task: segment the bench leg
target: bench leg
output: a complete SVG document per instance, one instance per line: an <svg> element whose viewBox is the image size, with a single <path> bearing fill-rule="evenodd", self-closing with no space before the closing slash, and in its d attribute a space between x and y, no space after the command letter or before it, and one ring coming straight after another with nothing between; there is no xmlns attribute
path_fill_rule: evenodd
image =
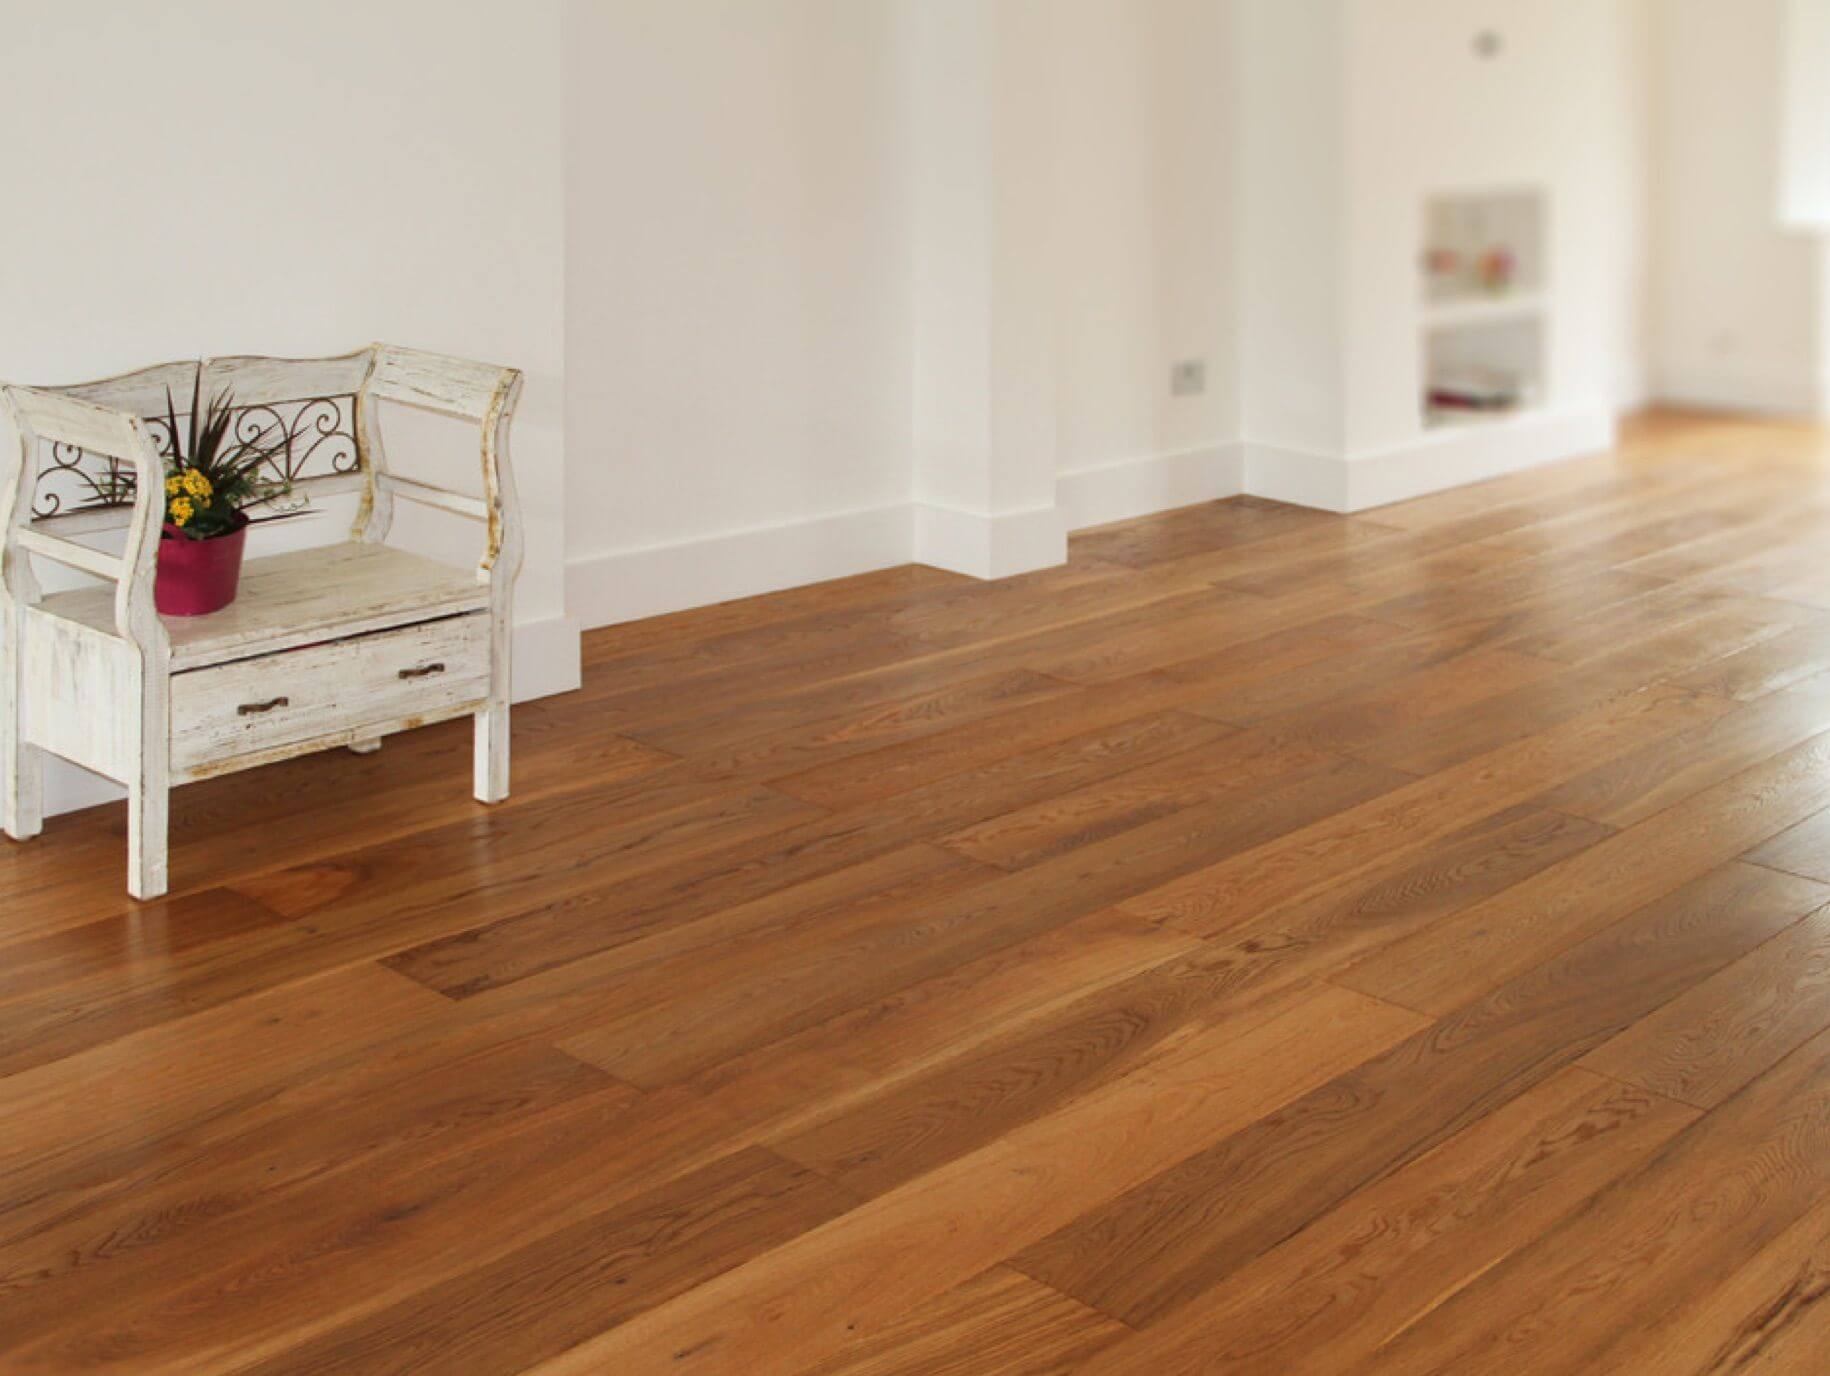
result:
<svg viewBox="0 0 1830 1376"><path fill-rule="evenodd" d="M352 754L366 755L378 752L382 746L382 741L380 737L374 737L351 742L347 747Z"/></svg>
<svg viewBox="0 0 1830 1376"><path fill-rule="evenodd" d="M168 682L161 664L145 676L138 708L138 764L135 777L129 784L129 894L137 900L161 898L168 890L168 852L170 776L170 752Z"/></svg>
<svg viewBox="0 0 1830 1376"><path fill-rule="evenodd" d="M43 755L37 748L24 744L18 737L16 723L0 724L0 831L15 841L24 841L38 835L42 829L42 795Z"/></svg>
<svg viewBox="0 0 1830 1376"><path fill-rule="evenodd" d="M168 890L168 831L169 793L162 781L156 784L143 780L129 791L129 866L128 891L137 900L149 900L163 896Z"/></svg>
<svg viewBox="0 0 1830 1376"><path fill-rule="evenodd" d="M475 714L473 789L476 800L491 804L505 800L509 793L510 751L510 710L506 701L499 701Z"/></svg>
<svg viewBox="0 0 1830 1376"><path fill-rule="evenodd" d="M24 688L16 616L5 592L0 591L0 831L14 840L23 841L38 835L42 828L42 795L43 753L22 740L21 723Z"/></svg>

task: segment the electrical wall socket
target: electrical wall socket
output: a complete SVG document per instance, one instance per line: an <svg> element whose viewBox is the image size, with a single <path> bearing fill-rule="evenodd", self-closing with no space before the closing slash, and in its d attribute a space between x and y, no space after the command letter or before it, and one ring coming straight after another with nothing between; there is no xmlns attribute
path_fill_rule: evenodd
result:
<svg viewBox="0 0 1830 1376"><path fill-rule="evenodd" d="M1171 395L1179 397L1199 395L1205 391L1206 381L1205 359L1191 359L1176 362L1172 366L1170 378Z"/></svg>

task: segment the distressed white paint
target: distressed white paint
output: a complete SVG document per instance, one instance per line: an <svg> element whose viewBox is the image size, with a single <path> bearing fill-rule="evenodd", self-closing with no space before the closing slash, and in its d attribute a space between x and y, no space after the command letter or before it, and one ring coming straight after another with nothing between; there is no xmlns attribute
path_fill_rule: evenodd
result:
<svg viewBox="0 0 1830 1376"><path fill-rule="evenodd" d="M478 613L313 645L282 656L266 655L172 675L173 769L187 775L221 773L241 758L450 708L479 708L488 694L490 641L487 613Z"/></svg>
<svg viewBox="0 0 1830 1376"><path fill-rule="evenodd" d="M166 623L175 673L260 654L270 654L337 636L362 634L415 621L488 609L488 590L470 573L388 546L346 543L257 558L245 564L238 599L220 612L205 617L171 618ZM42 609L72 622L103 628L112 626L112 590L92 587L45 596Z"/></svg>
<svg viewBox="0 0 1830 1376"><path fill-rule="evenodd" d="M3 387L0 399L16 434L0 453L0 619L6 670L0 682L0 822L9 836L23 840L41 830L40 752L57 755L127 785L129 801L129 891L139 899L166 891L169 786L337 745L369 751L388 733L468 713L476 722L475 794L488 803L508 796L511 590L522 559L521 517L508 454L508 434L522 382L517 370L378 345L334 359L288 360L243 357L170 365L56 391ZM200 369L206 396L232 390L238 403L255 404L355 392L362 501L351 542L250 561L237 602L209 617L160 618L153 607L153 586L163 506L162 463L140 417L154 394ZM139 485L119 558L44 530L68 518L30 519L40 445L69 444L132 465ZM477 423L482 499L427 481L389 478L375 414L378 399ZM476 567L467 573L385 545L395 494L485 523L486 535ZM31 557L45 557L110 581L41 598Z"/></svg>

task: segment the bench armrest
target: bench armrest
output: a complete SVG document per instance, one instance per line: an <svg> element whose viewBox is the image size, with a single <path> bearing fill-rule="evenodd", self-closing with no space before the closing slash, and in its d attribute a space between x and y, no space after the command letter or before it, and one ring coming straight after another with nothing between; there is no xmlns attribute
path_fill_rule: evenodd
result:
<svg viewBox="0 0 1830 1376"><path fill-rule="evenodd" d="M376 344L373 363L357 399L359 425L371 466L370 495L356 523L364 539L384 538L394 496L481 521L489 530L478 570L479 580L500 588L512 583L522 562L522 540L520 510L509 457L508 433L523 381L520 370L390 345ZM484 497L480 499L421 480L395 477L385 470L375 401L385 401L478 424Z"/></svg>
<svg viewBox="0 0 1830 1376"><path fill-rule="evenodd" d="M12 424L18 443L10 464L0 460L0 538L4 543L0 582L9 597L22 602L36 601L36 581L18 556L35 555L115 582L115 619L118 635L145 650L163 651L166 637L153 605L152 587L164 509L163 463L140 417L67 396L28 387L0 387L0 410ZM130 465L137 479L133 509L122 554L118 557L32 528L26 515L42 442L71 446Z"/></svg>

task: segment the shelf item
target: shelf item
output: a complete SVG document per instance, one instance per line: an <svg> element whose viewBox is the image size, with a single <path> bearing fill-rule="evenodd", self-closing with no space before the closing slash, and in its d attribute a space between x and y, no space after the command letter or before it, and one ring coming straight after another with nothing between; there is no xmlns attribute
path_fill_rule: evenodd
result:
<svg viewBox="0 0 1830 1376"><path fill-rule="evenodd" d="M1430 303L1468 301L1502 295L1539 292L1544 281L1545 208L1543 194L1535 189L1447 194L1433 197L1426 203L1422 265L1424 299Z"/></svg>
<svg viewBox="0 0 1830 1376"><path fill-rule="evenodd" d="M1518 379L1511 375L1482 372L1444 373L1431 379L1426 400L1431 410L1444 411L1491 412L1514 409L1521 403L1522 393Z"/></svg>

